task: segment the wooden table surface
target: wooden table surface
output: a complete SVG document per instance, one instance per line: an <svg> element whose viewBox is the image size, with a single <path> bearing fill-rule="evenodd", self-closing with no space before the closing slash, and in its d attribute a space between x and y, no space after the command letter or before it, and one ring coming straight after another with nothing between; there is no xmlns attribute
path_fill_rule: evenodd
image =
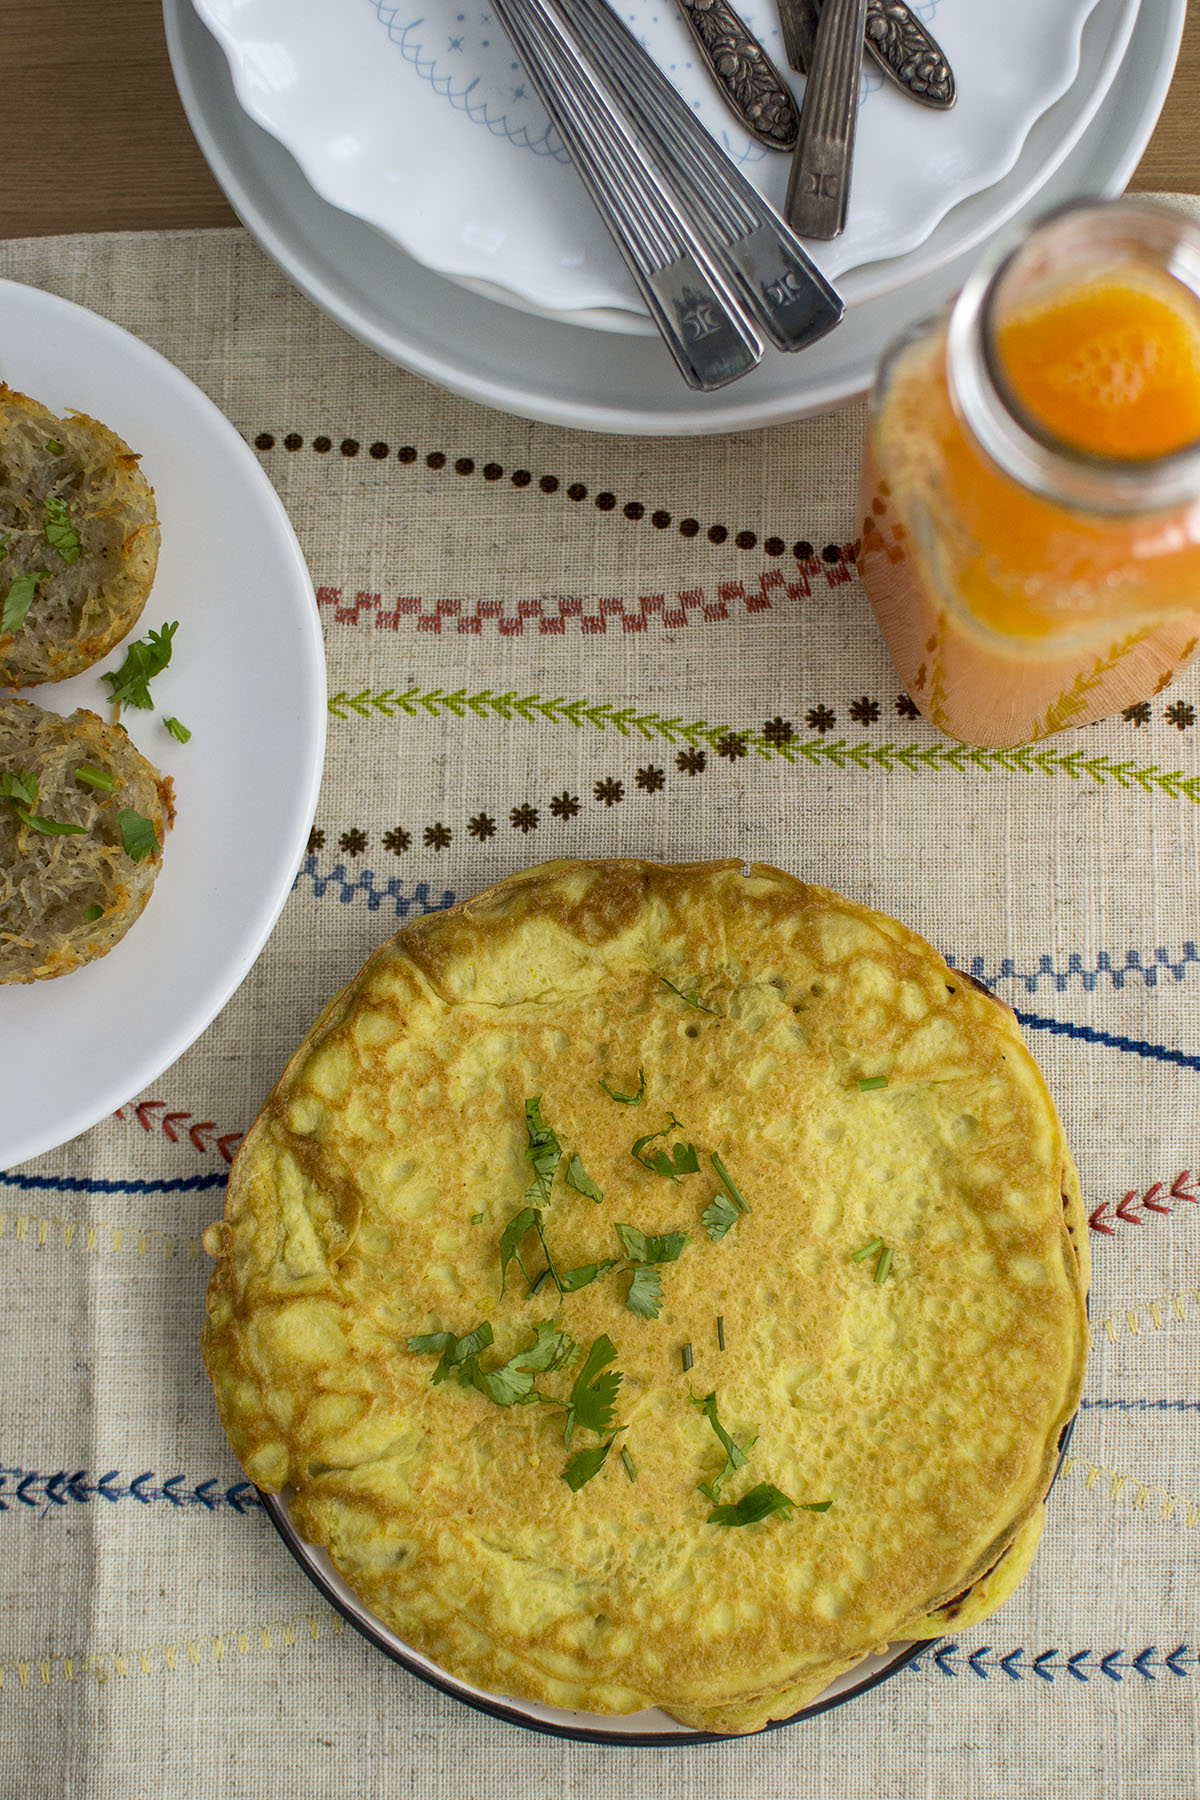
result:
<svg viewBox="0 0 1200 1800"><path fill-rule="evenodd" d="M237 223L193 140L171 79L158 0L0 0L7 100L0 110L0 238L93 230L220 226ZM1164 111L1130 189L1200 193L1200 6L1189 12L1180 59Z"/></svg>

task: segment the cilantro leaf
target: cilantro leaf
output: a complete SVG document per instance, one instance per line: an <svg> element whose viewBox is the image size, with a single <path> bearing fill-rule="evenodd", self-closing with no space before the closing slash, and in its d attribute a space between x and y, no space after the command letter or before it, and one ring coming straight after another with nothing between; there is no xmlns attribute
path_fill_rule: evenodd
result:
<svg viewBox="0 0 1200 1800"><path fill-rule="evenodd" d="M685 992L660 974L659 979L690 1006L696 1010L719 1016L718 1009L704 1005L700 1002L697 989Z"/></svg>
<svg viewBox="0 0 1200 1800"><path fill-rule="evenodd" d="M583 1265L561 1273L560 1286L562 1292L572 1292L588 1285L615 1265L617 1259L607 1258L591 1264Z"/></svg>
<svg viewBox="0 0 1200 1800"><path fill-rule="evenodd" d="M28 828L41 835L80 835L85 833L85 826L52 820L33 813L32 808L36 803L39 787L36 776L30 771L6 771L0 774L0 796L9 800L19 820Z"/></svg>
<svg viewBox="0 0 1200 1800"><path fill-rule="evenodd" d="M647 1265L640 1265L635 1268L626 1298L626 1307L639 1316L650 1319L657 1319L660 1314L663 1295L663 1284L655 1268Z"/></svg>
<svg viewBox="0 0 1200 1800"><path fill-rule="evenodd" d="M181 724L179 720L173 716L164 718L164 724L171 736L181 743L188 743L192 734L190 729Z"/></svg>
<svg viewBox="0 0 1200 1800"><path fill-rule="evenodd" d="M118 671L107 673L101 678L110 684L113 702L118 705L127 705L140 709L154 709L147 683L165 669L171 660L173 638L179 626L175 623L163 625L160 631L150 630L147 639L134 641L128 648L124 661Z"/></svg>
<svg viewBox="0 0 1200 1800"><path fill-rule="evenodd" d="M692 1396L692 1403L702 1410L726 1453L726 1463L719 1475L710 1483L700 1483L700 1490L714 1505L718 1501L720 1489L727 1477L747 1464L749 1454L757 1438L748 1439L744 1445L739 1446L721 1424L717 1410L716 1392L712 1391L702 1400Z"/></svg>
<svg viewBox="0 0 1200 1800"><path fill-rule="evenodd" d="M95 765L85 762L78 765L75 772L77 780L94 789L106 792L115 791L116 779L111 773Z"/></svg>
<svg viewBox="0 0 1200 1800"><path fill-rule="evenodd" d="M459 1370L493 1342L493 1332L490 1323L485 1321L461 1338L448 1331L410 1337L406 1347L411 1354L439 1354L440 1360L431 1378L431 1385L437 1385L446 1380L452 1371Z"/></svg>
<svg viewBox="0 0 1200 1800"><path fill-rule="evenodd" d="M707 1522L729 1527L741 1527L758 1522L774 1514L789 1518L796 1503L770 1483L763 1483L751 1489L735 1503L715 1505L707 1518Z"/></svg>
<svg viewBox="0 0 1200 1800"><path fill-rule="evenodd" d="M0 796L30 807L35 804L38 796L39 786L36 775L31 771L2 771L0 775Z"/></svg>
<svg viewBox="0 0 1200 1800"><path fill-rule="evenodd" d="M882 1075L878 1075L860 1080L858 1084L860 1091L866 1092L884 1089L888 1088L888 1078Z"/></svg>
<svg viewBox="0 0 1200 1800"><path fill-rule="evenodd" d="M65 452L62 442L52 438L46 441L45 447L47 452L52 455L61 455Z"/></svg>
<svg viewBox="0 0 1200 1800"><path fill-rule="evenodd" d="M739 1216L738 1210L724 1194L718 1193L702 1214L702 1221L712 1242L719 1242L736 1222Z"/></svg>
<svg viewBox="0 0 1200 1800"><path fill-rule="evenodd" d="M123 809L116 814L116 822L121 834L123 848L135 863L159 852L160 847L151 821L133 809Z"/></svg>
<svg viewBox="0 0 1200 1800"><path fill-rule="evenodd" d="M510 1220L501 1233L499 1248L501 1260L501 1292L503 1296L509 1263L515 1258L527 1282L532 1281L520 1253L520 1246L528 1231L536 1226L541 1218L537 1207L530 1206L522 1209Z"/></svg>
<svg viewBox="0 0 1200 1800"><path fill-rule="evenodd" d="M615 1228L629 1260L639 1264L658 1264L676 1261L689 1241L688 1234L680 1231L649 1237L633 1226L618 1224Z"/></svg>
<svg viewBox="0 0 1200 1800"><path fill-rule="evenodd" d="M568 1186L599 1203L603 1201L603 1193L587 1173L578 1154L573 1152L565 1172L565 1180Z"/></svg>
<svg viewBox="0 0 1200 1800"><path fill-rule="evenodd" d="M543 1121L540 1111L541 1095L525 1100L526 1125L528 1141L525 1155L533 1170L533 1175L524 1197L535 1206L542 1207L549 1204L553 1179L562 1157L562 1150L557 1136Z"/></svg>
<svg viewBox="0 0 1200 1800"><path fill-rule="evenodd" d="M85 917L90 923L100 919L103 915L103 908L98 904L91 904L85 910Z"/></svg>
<svg viewBox="0 0 1200 1800"><path fill-rule="evenodd" d="M626 1471L627 1477L631 1483L636 1483L638 1476L635 1462L628 1448L623 1446L621 1453L621 1459Z"/></svg>
<svg viewBox="0 0 1200 1800"><path fill-rule="evenodd" d="M622 1373L612 1370L604 1373L617 1356L616 1347L606 1334L601 1334L594 1342L573 1384L564 1429L564 1444L569 1451L576 1424L601 1434L612 1429L617 1392L623 1379Z"/></svg>
<svg viewBox="0 0 1200 1800"><path fill-rule="evenodd" d="M60 495L50 494L45 497L43 504L45 518L44 535L47 542L67 564L72 564L79 560L82 553L82 545L77 533L71 524L67 503Z"/></svg>
<svg viewBox="0 0 1200 1800"><path fill-rule="evenodd" d="M9 635L15 634L22 626L34 598L36 585L49 577L49 571L38 570L16 577L9 587L0 612L0 632Z"/></svg>
<svg viewBox="0 0 1200 1800"><path fill-rule="evenodd" d="M575 1352L575 1342L568 1332L557 1330L552 1320L543 1320L536 1325L534 1343L495 1369L485 1372L473 1361L470 1368L470 1378L476 1389L499 1406L528 1403L539 1398L534 1388L534 1374L552 1371L563 1366Z"/></svg>
<svg viewBox="0 0 1200 1800"><path fill-rule="evenodd" d="M570 1458L561 1473L561 1478L565 1480L573 1492L578 1492L602 1467L615 1440L609 1437L604 1443L578 1452Z"/></svg>
<svg viewBox="0 0 1200 1800"><path fill-rule="evenodd" d="M748 1214L752 1211L749 1205L729 1175L719 1155L715 1151L711 1155L711 1161L718 1176L729 1197L738 1208Z"/></svg>
<svg viewBox="0 0 1200 1800"><path fill-rule="evenodd" d="M680 1142L673 1146L670 1154L663 1149L648 1156L642 1154L644 1147L655 1139L683 1129L680 1123L671 1113L669 1126L643 1136L634 1141L630 1154L646 1168L666 1178L677 1181L682 1175L699 1172L699 1160L693 1144Z"/></svg>
<svg viewBox="0 0 1200 1800"><path fill-rule="evenodd" d="M644 1069L639 1066L639 1085L635 1094L621 1094L610 1088L605 1081L600 1080L599 1084L614 1102L625 1105L636 1105L641 1103L645 1092L645 1076Z"/></svg>

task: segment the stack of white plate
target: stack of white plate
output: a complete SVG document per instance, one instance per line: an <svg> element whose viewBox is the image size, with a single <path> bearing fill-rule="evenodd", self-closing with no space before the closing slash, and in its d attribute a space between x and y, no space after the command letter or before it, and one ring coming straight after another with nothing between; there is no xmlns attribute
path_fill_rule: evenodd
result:
<svg viewBox="0 0 1200 1800"><path fill-rule="evenodd" d="M811 251L848 303L844 323L819 345L792 357L770 351L753 374L713 395L688 392L646 318L620 261L485 0L430 0L420 9L369 0L174 0L164 0L168 42L183 105L215 175L250 232L318 304L387 357L453 390L511 412L566 425L631 434L691 434L751 428L800 417L864 391L886 341L953 293L986 241L1007 224L1078 196L1119 193L1144 149L1169 86L1187 0L1007 0L1003 9L975 0L919 0L916 9L935 31L958 76L959 102L948 114L923 108L865 71L851 213L844 237ZM778 205L786 188L787 159L756 146L724 111L672 6L626 0L621 11L751 181ZM740 9L782 66L773 0L745 0Z"/></svg>

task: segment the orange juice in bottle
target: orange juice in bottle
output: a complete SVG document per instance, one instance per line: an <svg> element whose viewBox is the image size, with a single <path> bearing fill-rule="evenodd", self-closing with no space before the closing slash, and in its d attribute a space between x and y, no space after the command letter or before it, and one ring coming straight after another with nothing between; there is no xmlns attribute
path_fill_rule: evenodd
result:
<svg viewBox="0 0 1200 1800"><path fill-rule="evenodd" d="M991 260L968 282L948 317L918 328L887 354L874 395L864 457L860 574L902 681L922 712L950 735L983 746L1013 745L1094 720L1159 692L1200 645L1200 231L1173 213L1141 201L1073 205L1046 218L1017 248Z"/></svg>

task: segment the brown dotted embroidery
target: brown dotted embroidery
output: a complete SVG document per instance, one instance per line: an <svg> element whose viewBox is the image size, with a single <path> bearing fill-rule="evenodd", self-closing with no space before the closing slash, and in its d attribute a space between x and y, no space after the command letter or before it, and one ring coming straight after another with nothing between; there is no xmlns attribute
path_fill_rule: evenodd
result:
<svg viewBox="0 0 1200 1800"><path fill-rule="evenodd" d="M750 552L761 544L757 533L747 529L733 530L719 521L704 527L692 516L679 519L676 529L686 539L696 538L703 529L708 541L718 547L731 540L737 549ZM594 496L593 505L601 512L616 512L633 524L647 519L657 531L671 527L672 515L663 508L648 509L642 501L632 500L621 503L613 493L605 489ZM442 450L428 453L423 460L429 469L437 472L449 466L460 476L469 477L478 474L491 483L505 478L503 466L491 460L479 467L474 458L464 455L451 461ZM587 484L575 480L564 486L559 475L544 474L537 478L537 491L549 496L561 492L576 504L588 498ZM761 539L762 551L771 558L785 555L788 543L775 532ZM519 467L507 476L512 486L521 489L533 486L533 472ZM800 563L814 558L813 544L805 539L792 544L792 553ZM275 448L277 440L273 432L263 430L253 440L256 449L265 453ZM385 441L376 440L368 452L377 461L387 461L393 452ZM417 462L418 450L409 444L399 448L395 456L403 466ZM852 558L856 547L828 546L821 553L826 563L838 564L843 548L849 548ZM292 453L302 448L305 441L300 433L290 432L282 439L284 448ZM327 435L312 437L311 448L319 454L327 454L334 444ZM345 457L358 455L360 443L352 437L343 438L338 448Z"/></svg>
<svg viewBox="0 0 1200 1800"><path fill-rule="evenodd" d="M1187 702L1180 700L1167 707L1164 713L1164 718L1181 731L1189 729L1196 723L1196 710L1194 706Z"/></svg>
<svg viewBox="0 0 1200 1800"><path fill-rule="evenodd" d="M537 808L526 803L513 809L510 813L510 822L514 828L526 834L532 830L537 829L539 822L539 813Z"/></svg>
<svg viewBox="0 0 1200 1800"><path fill-rule="evenodd" d="M748 752L744 734L738 733L726 733L717 740L716 749L718 755L733 761L746 756Z"/></svg>
<svg viewBox="0 0 1200 1800"><path fill-rule="evenodd" d="M439 822L427 827L424 832L424 842L427 847L439 851L445 848L450 844L452 837L451 831L443 824Z"/></svg>
<svg viewBox="0 0 1200 1800"><path fill-rule="evenodd" d="M665 785L665 774L663 770L655 766L651 765L644 768L639 768L636 773L636 784L639 789L649 793L661 792Z"/></svg>
<svg viewBox="0 0 1200 1800"><path fill-rule="evenodd" d="M580 802L578 798L565 792L553 798L550 803L550 811L555 818L565 821L576 817L580 810Z"/></svg>
<svg viewBox="0 0 1200 1800"><path fill-rule="evenodd" d="M359 854L366 849L368 840L365 834L359 828L352 828L342 833L339 839L339 847L343 852L353 855Z"/></svg>
<svg viewBox="0 0 1200 1800"><path fill-rule="evenodd" d="M1121 716L1126 721L1137 727L1150 721L1152 714L1149 702L1143 701L1131 705L1123 709Z"/></svg>
<svg viewBox="0 0 1200 1800"><path fill-rule="evenodd" d="M624 786L619 780L608 778L596 782L594 790L596 800L608 807L623 800L624 796Z"/></svg>
<svg viewBox="0 0 1200 1800"><path fill-rule="evenodd" d="M880 708L877 702L864 696L852 702L849 708L849 713L852 720L859 724L866 725L875 723L880 717Z"/></svg>
<svg viewBox="0 0 1200 1800"><path fill-rule="evenodd" d="M702 773L705 769L707 760L706 753L701 750L690 748L679 753L676 758L676 765L680 771L692 776Z"/></svg>
<svg viewBox="0 0 1200 1800"><path fill-rule="evenodd" d="M496 823L486 812L481 812L470 819L468 823L468 832L479 841L485 841L496 834Z"/></svg>
<svg viewBox="0 0 1200 1800"><path fill-rule="evenodd" d="M411 842L410 833L400 828L394 828L384 833L382 840L384 847L396 854L400 854L409 849Z"/></svg>
<svg viewBox="0 0 1200 1800"><path fill-rule="evenodd" d="M822 735L833 728L836 723L836 716L834 712L821 703L805 713L805 721L809 728Z"/></svg>

